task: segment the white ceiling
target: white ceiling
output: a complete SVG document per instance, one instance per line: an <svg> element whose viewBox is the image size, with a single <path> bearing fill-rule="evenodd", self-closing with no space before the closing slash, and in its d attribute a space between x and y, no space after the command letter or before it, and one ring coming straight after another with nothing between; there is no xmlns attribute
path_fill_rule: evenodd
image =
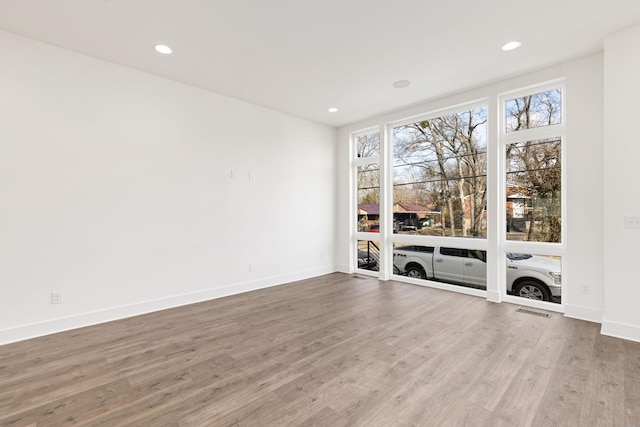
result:
<svg viewBox="0 0 640 427"><path fill-rule="evenodd" d="M0 0L0 28L4 30L294 115L333 126L339 126L430 99L602 50L604 35L640 22L640 0L444 0L440 1L426 0ZM502 52L500 46L514 38L524 43L516 51ZM167 56L156 53L152 47L159 42L171 46L175 53ZM392 82L405 79L413 82L409 88L394 89ZM338 113L326 112L329 107L338 107Z"/></svg>

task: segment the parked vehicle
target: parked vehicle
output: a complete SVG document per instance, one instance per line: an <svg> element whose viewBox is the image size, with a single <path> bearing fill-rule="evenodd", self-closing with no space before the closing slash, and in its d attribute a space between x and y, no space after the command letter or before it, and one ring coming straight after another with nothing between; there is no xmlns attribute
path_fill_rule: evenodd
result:
<svg viewBox="0 0 640 427"><path fill-rule="evenodd" d="M393 252L394 266L394 272L410 277L433 280L479 288L486 289L486 251L480 250L440 247L410 245L394 248ZM555 259L525 254L508 253L507 258L507 292L526 298L547 301L551 301L553 297L561 297L561 262Z"/></svg>
<svg viewBox="0 0 640 427"><path fill-rule="evenodd" d="M419 220L414 218L408 218L403 221L399 222L398 225L400 231L415 231L421 228L422 228L422 221Z"/></svg>
<svg viewBox="0 0 640 427"><path fill-rule="evenodd" d="M376 270L377 272L378 266L378 262L374 254L368 252L363 250L358 250L358 268L369 270Z"/></svg>

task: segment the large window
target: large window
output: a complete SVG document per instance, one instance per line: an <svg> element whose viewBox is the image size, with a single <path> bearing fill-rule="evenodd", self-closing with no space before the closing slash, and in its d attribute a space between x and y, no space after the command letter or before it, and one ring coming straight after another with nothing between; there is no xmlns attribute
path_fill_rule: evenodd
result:
<svg viewBox="0 0 640 427"><path fill-rule="evenodd" d="M358 235L356 239L355 252L357 263L356 268L362 272L376 272L371 274L378 274L381 266L381 244L379 240L380 235L381 207L381 154L380 133L377 128L362 131L352 135L353 161L354 177L356 190L355 201L355 230Z"/></svg>
<svg viewBox="0 0 640 427"><path fill-rule="evenodd" d="M390 278L478 295L485 295L493 301L504 300L549 308L562 299L562 261L565 251L563 216L564 201L563 170L564 121L562 84L556 83L502 95L496 94L486 100L409 119L380 124L375 129L352 134L353 193L357 202L357 221L352 241L358 260L357 269L376 273L383 279Z"/></svg>
<svg viewBox="0 0 640 427"><path fill-rule="evenodd" d="M486 183L487 147L486 132L487 112L486 107L479 107L395 127L393 131L393 194L394 230L398 233L404 233L435 236L486 237L487 222L486 211Z"/></svg>
<svg viewBox="0 0 640 427"><path fill-rule="evenodd" d="M507 239L514 240L558 243L562 241L561 215L562 211L561 193L562 187L562 140L561 129L556 126L562 124L562 93L559 88L507 100L505 104L505 121L506 125L505 150L506 215ZM534 129L534 133L525 131Z"/></svg>
<svg viewBox="0 0 640 427"><path fill-rule="evenodd" d="M508 243L506 280L507 292L518 297L560 303L562 295L562 278L563 230L562 223L563 201L563 157L563 134L564 130L562 89L558 86L545 90L533 90L520 96L503 98L503 114L504 126L501 136L504 158L504 174L506 229L505 239ZM545 255L534 255L541 252Z"/></svg>

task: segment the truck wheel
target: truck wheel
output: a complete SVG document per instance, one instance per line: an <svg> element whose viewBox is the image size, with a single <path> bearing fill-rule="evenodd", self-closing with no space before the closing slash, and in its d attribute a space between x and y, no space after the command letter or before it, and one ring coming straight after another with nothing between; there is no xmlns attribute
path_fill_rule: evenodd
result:
<svg viewBox="0 0 640 427"><path fill-rule="evenodd" d="M421 267L417 266L409 266L406 271L406 275L409 277L423 279L427 278L424 272L424 271Z"/></svg>
<svg viewBox="0 0 640 427"><path fill-rule="evenodd" d="M550 296L549 292L545 286L537 282L533 281L524 281L517 285L515 292L515 295L520 297L544 301L550 301Z"/></svg>

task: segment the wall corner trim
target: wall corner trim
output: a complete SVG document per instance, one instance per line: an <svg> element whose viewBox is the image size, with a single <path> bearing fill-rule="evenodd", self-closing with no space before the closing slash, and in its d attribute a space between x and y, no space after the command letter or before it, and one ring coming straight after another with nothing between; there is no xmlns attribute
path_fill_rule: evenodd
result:
<svg viewBox="0 0 640 427"><path fill-rule="evenodd" d="M618 322L608 321L610 320L603 319L602 323L601 334L618 338L629 340L631 341L640 342L640 326L635 325L631 325Z"/></svg>
<svg viewBox="0 0 640 427"><path fill-rule="evenodd" d="M497 303L501 303L502 302L502 298L500 292L494 291L487 291L487 300L491 302Z"/></svg>
<svg viewBox="0 0 640 427"><path fill-rule="evenodd" d="M347 274L352 274L356 271L353 268L347 265L337 265L335 271Z"/></svg>

